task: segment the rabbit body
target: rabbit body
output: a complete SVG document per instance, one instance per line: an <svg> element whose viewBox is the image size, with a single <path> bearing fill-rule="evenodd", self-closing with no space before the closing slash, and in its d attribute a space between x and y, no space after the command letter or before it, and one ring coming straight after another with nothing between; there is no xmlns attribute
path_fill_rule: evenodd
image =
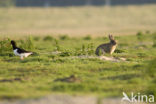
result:
<svg viewBox="0 0 156 104"><path fill-rule="evenodd" d="M112 54L115 50L117 46L117 44L116 39L115 41L112 35L109 35L110 42L108 43L102 44L97 47L96 50L95 54L99 56L99 52L102 52L102 54L107 53Z"/></svg>

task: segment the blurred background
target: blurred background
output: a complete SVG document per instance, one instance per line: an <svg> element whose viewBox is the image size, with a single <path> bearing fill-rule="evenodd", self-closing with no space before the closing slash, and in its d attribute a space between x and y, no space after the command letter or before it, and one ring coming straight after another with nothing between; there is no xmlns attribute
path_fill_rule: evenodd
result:
<svg viewBox="0 0 156 104"><path fill-rule="evenodd" d="M78 0L80 1L74 0L1 0L1 6L15 6L22 7L26 6L24 7L28 7L32 6L32 7L36 6L41 7L56 6L79 6L92 5L96 6L111 5L124 5L137 4L141 5L139 4L149 4L156 3L156 1L154 0Z"/></svg>
<svg viewBox="0 0 156 104"><path fill-rule="evenodd" d="M1 22L0 31L1 35L25 35L29 34L40 35L48 35L52 34L54 35L61 34L65 34L73 36L90 35L96 36L103 35L110 33L117 35L133 34L139 31L148 31L155 32L156 22L155 17L156 19L156 5L155 7L156 0L0 0L0 24Z"/></svg>

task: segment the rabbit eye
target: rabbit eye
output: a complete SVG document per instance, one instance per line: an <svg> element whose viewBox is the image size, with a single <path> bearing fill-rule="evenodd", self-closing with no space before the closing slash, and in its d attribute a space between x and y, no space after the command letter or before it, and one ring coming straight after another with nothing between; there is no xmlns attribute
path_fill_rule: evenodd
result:
<svg viewBox="0 0 156 104"><path fill-rule="evenodd" d="M113 44L116 44L116 41L112 41Z"/></svg>

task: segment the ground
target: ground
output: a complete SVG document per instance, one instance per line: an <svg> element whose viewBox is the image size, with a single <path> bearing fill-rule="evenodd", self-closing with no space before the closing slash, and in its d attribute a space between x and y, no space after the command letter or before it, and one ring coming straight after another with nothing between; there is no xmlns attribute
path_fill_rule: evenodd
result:
<svg viewBox="0 0 156 104"><path fill-rule="evenodd" d="M155 58L156 49L153 46L153 34L142 34L144 41L138 40L138 35L122 36L118 36L114 38L118 41L118 46L115 52L112 56L106 53L106 57L114 57L119 61L103 60L98 57L94 55L94 51L97 46L101 43L105 42L109 42L108 37L101 37L93 38L89 36L80 38L71 38L67 36L61 36L56 38L49 36L43 38L37 37L30 37L24 41L25 40L16 40L18 46L19 46L37 53L21 61L19 57L13 55L10 44L10 40L4 40L7 42L1 41L8 47L4 47L4 50L1 50L0 63L0 76L0 91L1 89L0 98L3 99L14 99L33 98L56 93L62 93L74 95L94 95L102 97L118 97L122 96L123 91L128 93L132 92L139 92L146 93L148 87L148 83L153 80L150 77L147 81L144 76L146 68L145 68L149 61ZM124 58L124 60L120 60L120 58Z"/></svg>

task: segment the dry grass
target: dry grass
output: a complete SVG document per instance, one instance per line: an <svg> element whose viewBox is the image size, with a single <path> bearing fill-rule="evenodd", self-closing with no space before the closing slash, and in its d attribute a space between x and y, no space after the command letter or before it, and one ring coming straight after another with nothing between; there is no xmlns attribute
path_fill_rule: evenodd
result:
<svg viewBox="0 0 156 104"><path fill-rule="evenodd" d="M144 5L140 6L125 6L103 7L78 7L56 8L58 7L52 8L0 8L0 34L3 35L16 35L33 34L37 35L42 34L48 35L46 34L67 34L77 36L89 34L93 34L94 36L106 34L110 33L121 34L128 34L135 33L139 31L144 31L148 30L151 31L155 31L156 23L155 18L156 20L156 6L154 5Z"/></svg>

